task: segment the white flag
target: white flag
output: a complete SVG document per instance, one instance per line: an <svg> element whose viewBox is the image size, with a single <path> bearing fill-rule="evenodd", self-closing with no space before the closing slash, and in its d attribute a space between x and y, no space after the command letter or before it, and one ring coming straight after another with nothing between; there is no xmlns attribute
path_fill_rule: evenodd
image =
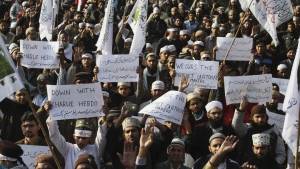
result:
<svg viewBox="0 0 300 169"><path fill-rule="evenodd" d="M297 148L298 127L299 111L300 106L299 105L300 97L298 87L298 70L300 59L300 44L298 39L298 47L296 55L296 57L294 61L287 89L286 94L283 105L283 109L286 113L285 118L282 135L287 144L292 151L295 157Z"/></svg>
<svg viewBox="0 0 300 169"><path fill-rule="evenodd" d="M132 43L130 50L130 54L132 54L139 55L142 51L143 48L145 44L146 38L146 33L145 33L147 18L148 0L137 0L130 14L129 14L127 22L128 22L133 31L134 35Z"/></svg>
<svg viewBox="0 0 300 169"><path fill-rule="evenodd" d="M269 33L273 40L276 46L279 44L276 28L277 27L283 23L291 19L293 15L293 9L290 0L239 0L242 8L244 10L250 6L250 9L252 13L265 30Z"/></svg>
<svg viewBox="0 0 300 169"><path fill-rule="evenodd" d="M55 16L54 11L55 11L53 7L54 3L54 1L48 0L43 0L39 21L40 26L39 27L40 39L46 38L49 42L52 38L53 25L55 20Z"/></svg>
<svg viewBox="0 0 300 169"><path fill-rule="evenodd" d="M112 54L113 30L113 24L114 8L112 0L109 0L107 4L107 6L105 10L105 14L102 25L99 37L97 43L96 42L97 51L102 51L103 56L104 55L108 55Z"/></svg>

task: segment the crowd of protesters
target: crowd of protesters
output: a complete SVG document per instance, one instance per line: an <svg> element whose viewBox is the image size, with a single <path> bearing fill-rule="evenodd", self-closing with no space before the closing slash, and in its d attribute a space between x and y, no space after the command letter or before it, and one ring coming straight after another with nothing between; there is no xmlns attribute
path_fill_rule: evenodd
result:
<svg viewBox="0 0 300 169"><path fill-rule="evenodd" d="M52 103L48 101L46 85L58 85L91 83L98 82L97 75L99 69L95 64L97 49L95 45L99 36L108 0L68 0L60 1L58 14L53 31L53 41L59 41L61 47L57 55L60 60L60 69L28 69L21 65L20 40L36 41L45 40L39 38L39 18L42 0L0 0L0 35L4 41L26 88L18 91L0 102L0 168L27 168L22 159L23 151L18 144L50 146L54 154L43 154L36 157L35 169L57 169L57 164L66 169L131 169L135 168L158 169L237 169L281 169L294 167L294 157L282 138L281 133L276 125L268 123L268 112L284 115L281 106L285 96L280 92L280 86L273 84L271 101L264 104L248 103L247 98L243 98L239 104L226 105L224 89L224 76L237 76L269 74L276 78L289 79L296 52L300 30L300 2L293 0L293 18L277 28L279 45L275 46L271 38L249 11L242 11L238 0L149 0L146 30L146 42L137 71L139 75L139 81L134 83L102 83L104 103L103 110L105 117L56 121L47 117ZM174 85L176 59L185 59L207 61L216 61L216 37L234 37L235 35L240 38L253 38L252 60L246 61L232 61L220 62L218 78L218 89L213 90L196 87L191 93L186 91L190 80L186 77L181 79L179 87ZM177 90L187 94L182 124L178 125L168 121L162 122L150 116L137 113L169 90ZM113 54L129 54L134 32L127 23L127 18L136 0L114 0ZM46 130L46 136L41 133L41 126ZM32 107L37 111L35 116L32 111Z"/></svg>

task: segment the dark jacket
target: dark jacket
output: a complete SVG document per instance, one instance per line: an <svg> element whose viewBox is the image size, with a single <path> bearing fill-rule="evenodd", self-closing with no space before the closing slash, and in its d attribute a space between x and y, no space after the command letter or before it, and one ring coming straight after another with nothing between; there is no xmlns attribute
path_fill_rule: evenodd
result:
<svg viewBox="0 0 300 169"><path fill-rule="evenodd" d="M201 158L197 159L194 164L193 169L202 169L208 161L211 158L212 154L209 154L208 156ZM226 169L239 169L240 167L240 166L236 161L232 160L229 158L225 159L226 161Z"/></svg>

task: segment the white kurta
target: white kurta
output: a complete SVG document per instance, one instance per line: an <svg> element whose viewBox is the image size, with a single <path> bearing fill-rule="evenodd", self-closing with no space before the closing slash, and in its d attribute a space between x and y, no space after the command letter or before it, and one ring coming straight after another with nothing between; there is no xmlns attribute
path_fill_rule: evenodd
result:
<svg viewBox="0 0 300 169"><path fill-rule="evenodd" d="M57 121L52 120L48 117L47 122L47 123L49 131L49 136L51 140L62 155L64 156L65 160L65 169L74 169L75 167L75 163L78 158L79 155L85 153L92 155L93 155L97 164L98 168L100 168L100 162L102 158L103 151L106 144L106 139L107 127L106 125L102 126L99 124L97 135L95 140L95 144L90 144L85 147L81 149L76 145L78 144L73 144L66 142L65 138L61 135L58 128Z"/></svg>

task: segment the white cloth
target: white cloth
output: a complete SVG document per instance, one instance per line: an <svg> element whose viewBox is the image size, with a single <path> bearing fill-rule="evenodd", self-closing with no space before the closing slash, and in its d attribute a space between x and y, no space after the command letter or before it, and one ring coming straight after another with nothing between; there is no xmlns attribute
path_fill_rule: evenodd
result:
<svg viewBox="0 0 300 169"><path fill-rule="evenodd" d="M85 147L81 149L79 148L77 144L73 144L66 142L65 138L61 135L58 128L57 121L54 121L49 118L47 120L47 124L49 132L49 136L51 140L65 159L65 169L74 169L75 167L74 165L80 154L86 153L94 156L98 168L100 168L100 162L102 158L102 156L106 143L106 139L107 127L106 125L102 126L99 124L97 135L95 139L95 144L89 144Z"/></svg>
<svg viewBox="0 0 300 169"><path fill-rule="evenodd" d="M47 96L43 96L39 94L34 97L32 102L36 105L40 107L42 107L44 104L48 99L48 97Z"/></svg>

